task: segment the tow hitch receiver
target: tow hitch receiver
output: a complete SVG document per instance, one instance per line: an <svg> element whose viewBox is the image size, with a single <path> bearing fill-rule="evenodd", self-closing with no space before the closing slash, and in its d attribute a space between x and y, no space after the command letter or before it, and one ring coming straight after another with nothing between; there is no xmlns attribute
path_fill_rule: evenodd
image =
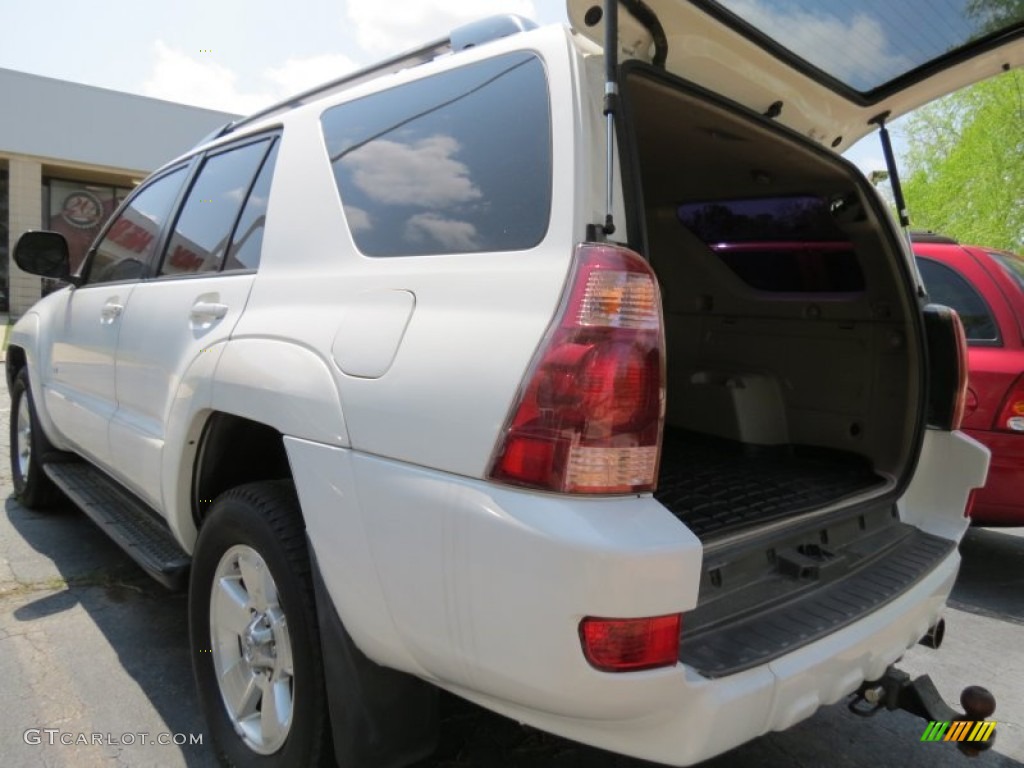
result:
<svg viewBox="0 0 1024 768"><path fill-rule="evenodd" d="M985 688L978 686L967 686L959 696L964 712L956 711L944 701L929 676L923 675L912 680L907 673L891 665L882 678L864 683L853 695L848 707L853 714L863 717L871 717L883 709L891 711L902 709L926 720L942 722L983 721L994 713L996 705L995 697ZM961 752L971 757L991 748L995 738L994 730L985 741L957 740L957 745Z"/></svg>

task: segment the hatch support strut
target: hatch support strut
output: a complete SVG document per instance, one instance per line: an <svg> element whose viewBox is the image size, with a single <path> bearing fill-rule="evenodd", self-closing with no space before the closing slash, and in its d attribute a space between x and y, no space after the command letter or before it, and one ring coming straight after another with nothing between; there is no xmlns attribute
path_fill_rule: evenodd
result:
<svg viewBox="0 0 1024 768"><path fill-rule="evenodd" d="M606 166L605 170L606 200L605 220L603 226L603 233L606 237L612 235L616 230L613 218L614 193L615 129L615 115L618 105L618 0L604 0L604 18L605 22L604 49L605 61L604 114L606 122Z"/></svg>
<svg viewBox="0 0 1024 768"><path fill-rule="evenodd" d="M898 168L892 146L890 134L885 122L891 113L887 111L867 121L879 127L879 135L895 204L900 225L909 244L910 241L910 221L900 179Z"/></svg>

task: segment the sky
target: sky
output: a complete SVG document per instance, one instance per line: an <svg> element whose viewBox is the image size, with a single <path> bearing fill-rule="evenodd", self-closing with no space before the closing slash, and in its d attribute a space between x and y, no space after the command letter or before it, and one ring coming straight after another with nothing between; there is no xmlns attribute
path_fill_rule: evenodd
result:
<svg viewBox="0 0 1024 768"><path fill-rule="evenodd" d="M0 51L0 67L244 115L332 78L446 35L451 28L495 13L517 13L543 24L566 20L565 0L269 0L178 0L162 3L134 0L50 0L43 2L0 0L0 13L6 32ZM847 154L866 172L885 168L877 138L870 136Z"/></svg>

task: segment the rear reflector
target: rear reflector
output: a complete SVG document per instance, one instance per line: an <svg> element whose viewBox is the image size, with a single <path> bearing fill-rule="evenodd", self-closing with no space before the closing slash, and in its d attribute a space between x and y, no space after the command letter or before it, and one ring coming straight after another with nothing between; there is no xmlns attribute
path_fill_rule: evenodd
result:
<svg viewBox="0 0 1024 768"><path fill-rule="evenodd" d="M627 672L675 665L678 661L681 621L681 613L663 616L634 619L611 619L587 617L580 623L580 635L584 654L588 662L597 669L609 672Z"/></svg>

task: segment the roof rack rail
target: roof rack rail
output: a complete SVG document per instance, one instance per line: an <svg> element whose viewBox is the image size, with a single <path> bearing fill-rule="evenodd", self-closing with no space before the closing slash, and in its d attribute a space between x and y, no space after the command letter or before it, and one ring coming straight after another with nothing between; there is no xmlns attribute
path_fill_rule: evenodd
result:
<svg viewBox="0 0 1024 768"><path fill-rule="evenodd" d="M447 37L387 59L379 63L312 88L240 119L232 121L203 139L202 144L228 134L242 126L294 108L329 93L351 87L381 75L395 72L429 62L444 54L456 52L537 27L535 22L514 14L507 14L487 18L453 29Z"/></svg>

